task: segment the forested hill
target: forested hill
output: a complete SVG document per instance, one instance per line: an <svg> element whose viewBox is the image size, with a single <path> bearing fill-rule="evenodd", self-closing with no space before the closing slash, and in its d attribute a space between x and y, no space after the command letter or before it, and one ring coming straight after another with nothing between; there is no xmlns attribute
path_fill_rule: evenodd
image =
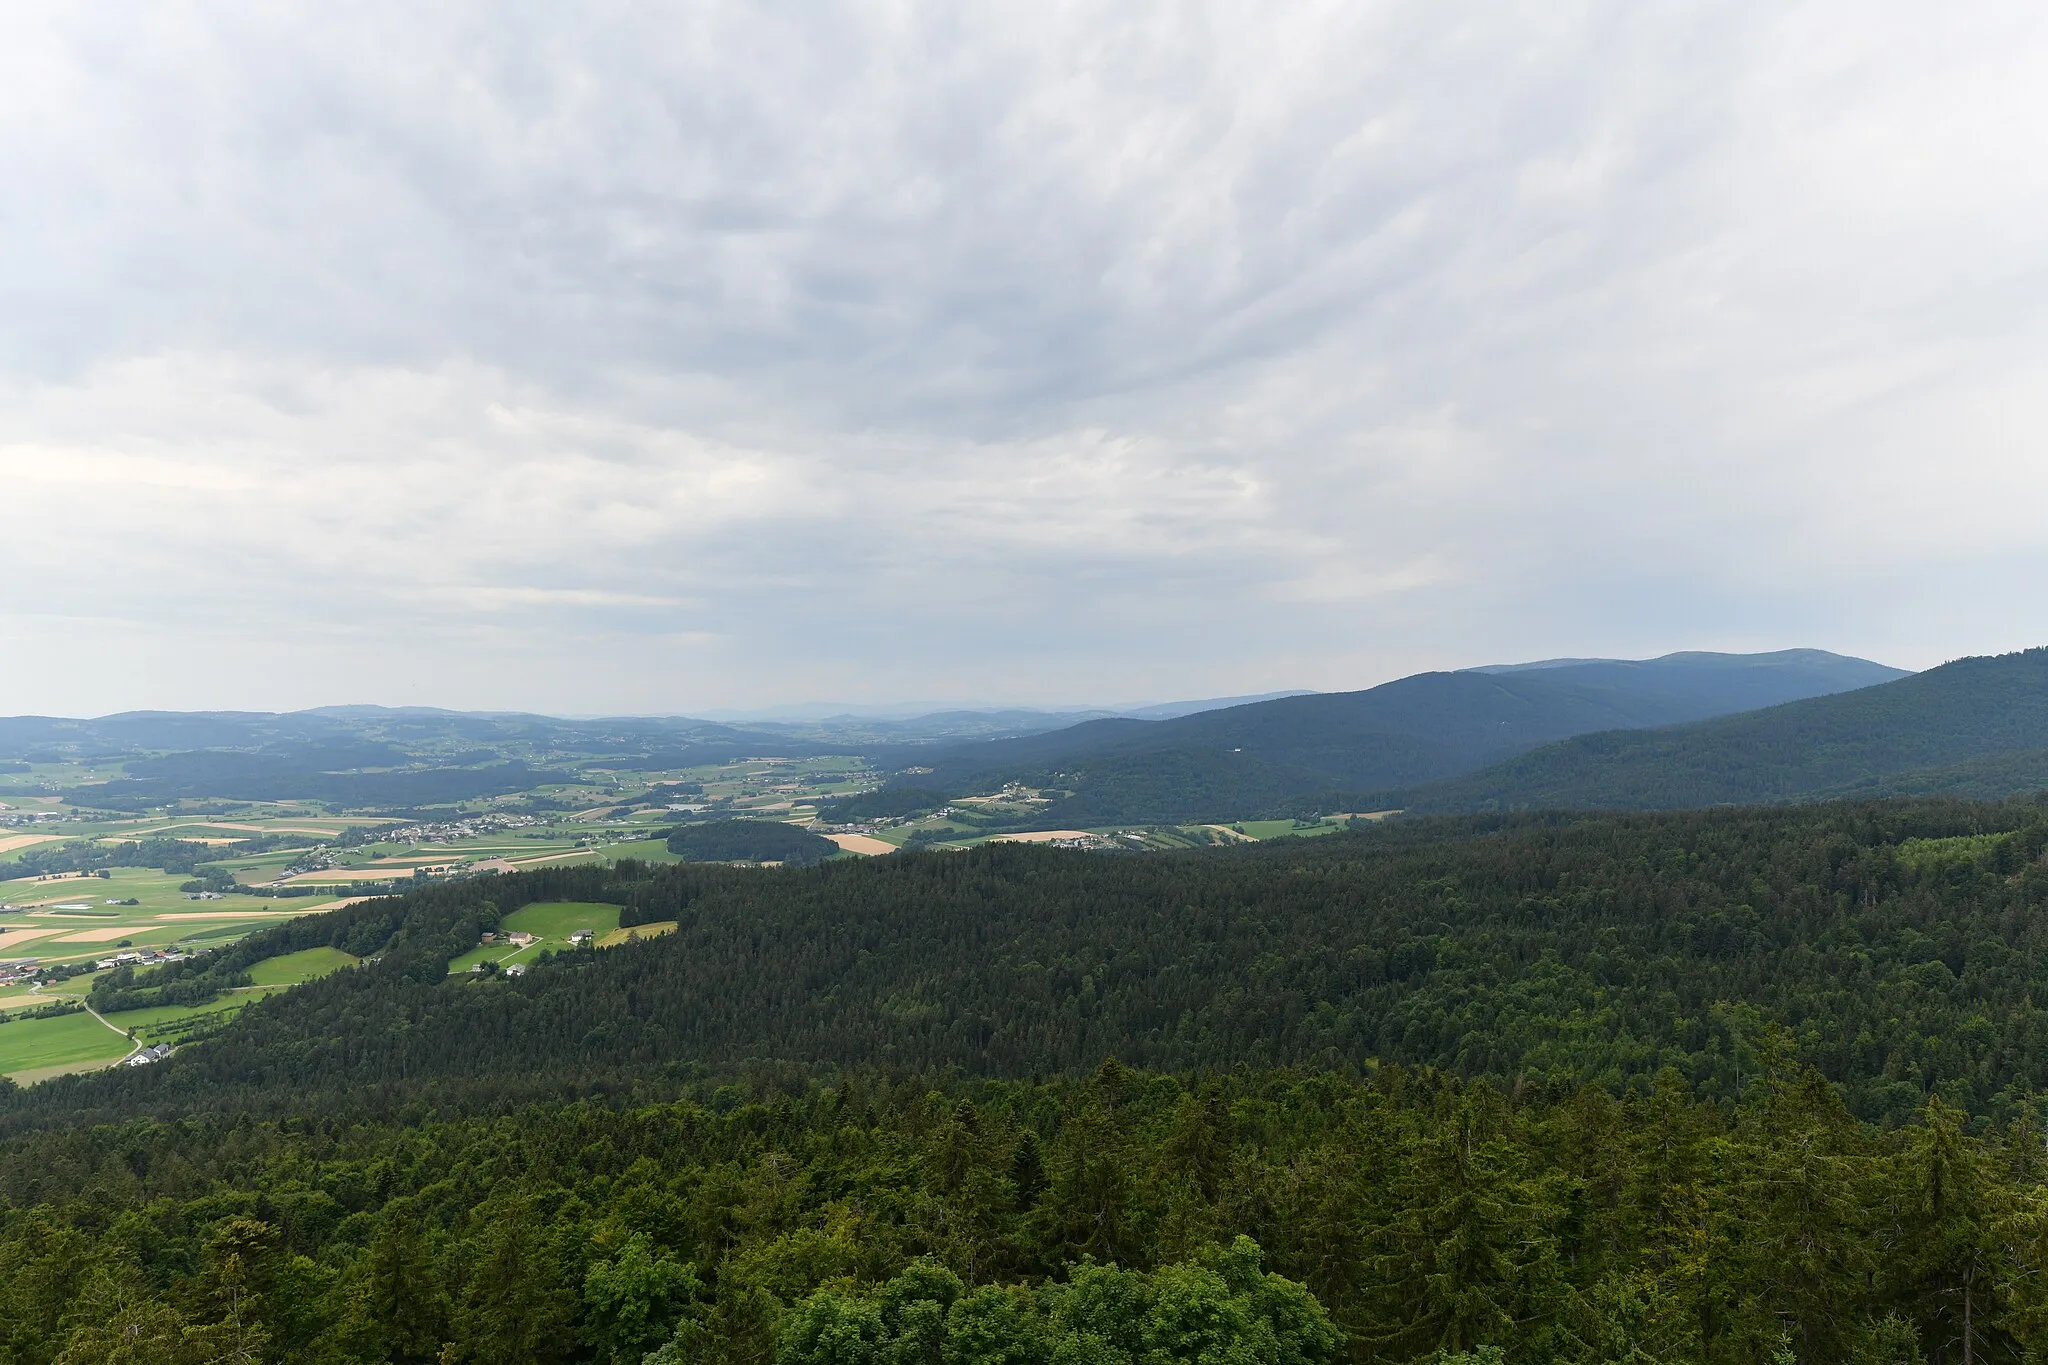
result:
<svg viewBox="0 0 2048 1365"><path fill-rule="evenodd" d="M2048 647L1998 656L1968 658L1882 685L1663 730L1591 733L1550 745L1461 778L1380 795L1389 804L1433 810L1595 807L1653 809L1865 795L1948 794L1989 798L2048 787Z"/></svg>
<svg viewBox="0 0 2048 1365"><path fill-rule="evenodd" d="M1313 793L1361 792L1449 777L1559 739L1592 731L1667 725L1903 677L1899 670L1812 649L1757 655L1680 654L1649 661L1592 661L1416 675L1363 691L1297 696L1210 711L1170 721L1101 720L1046 734L899 756L898 762L921 770L910 782L951 790L990 789L1012 779L1073 793L1046 817L1066 823L1240 818Z"/></svg>
<svg viewBox="0 0 2048 1365"><path fill-rule="evenodd" d="M1005 1076L1080 1072L1108 1057L1173 1070L1287 1063L1352 1070L1388 1061L1431 1065L1514 1084L1579 1077L1624 1090L1672 1067L1708 1098L1737 1095L1775 1028L1870 1118L1908 1115L1932 1092L1971 1112L1996 1112L2023 1088L2048 1089L2048 812L2038 805L1917 801L1647 815L1416 821L1346 835L1184 855L1112 856L1006 846L770 871L699 865L555 870L443 885L290 923L238 956L327 942L378 961L254 1004L218 1037L151 1068L43 1084L3 1102L10 1123L74 1113L339 1103L351 1112L464 1083L472 1092L644 1077L684 1064L731 1070L759 1061ZM675 921L673 935L635 947L566 953L515 979L444 981L445 964L519 903L568 898L618 901L626 923Z"/></svg>

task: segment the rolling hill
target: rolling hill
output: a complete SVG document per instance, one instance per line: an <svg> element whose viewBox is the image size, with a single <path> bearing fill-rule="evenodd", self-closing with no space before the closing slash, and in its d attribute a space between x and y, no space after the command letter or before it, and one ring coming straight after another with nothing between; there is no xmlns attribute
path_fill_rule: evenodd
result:
<svg viewBox="0 0 2048 1365"><path fill-rule="evenodd" d="M1979 1111L2010 1090L2048 1086L2048 1008L2039 1003L2048 957L2048 813L2035 804L1916 800L1665 813L1503 815L1406 820L1327 837L1173 854L1114 856L1004 845L768 871L705 863L565 867L443 883L302 918L257 934L227 954L137 975L134 988L231 989L249 963L325 946L366 963L258 1002L163 1065L0 1091L0 1128L61 1113L329 1105L350 1113L428 1093L446 1105L463 1085L500 1092L659 1075L672 1062L731 1072L762 1063L1008 1077L1086 1073L1105 1057L1179 1072L1238 1064L1355 1067L1393 1061L1516 1082L1560 1075L1623 1088L1674 1066L1705 1095L1739 1093L1745 1049L1777 1023L1866 1117L1905 1119L1937 1083L1945 1100ZM515 978L448 977L448 966L522 905L563 900L617 904L620 924L674 923L671 936L625 948L564 950Z"/></svg>
<svg viewBox="0 0 2048 1365"><path fill-rule="evenodd" d="M902 766L929 769L901 780L958 792L989 790L1013 780L1067 791L1069 796L1044 815L1067 824L1237 818L1320 793L1362 792L1405 787L1459 775L1561 739L1590 732L1657 727L1886 682L1905 676L1900 670L1820 651L1800 650L1757 655L1677 654L1649 661L1586 660L1419 674L1364 691L1287 697L1151 723L1127 718L1103 719L1040 735L899 756Z"/></svg>
<svg viewBox="0 0 2048 1365"><path fill-rule="evenodd" d="M1930 794L1994 796L2048 787L2048 647L1999 656L1967 658L1877 686L1664 729L1589 733L1551 744L1455 779L1384 793L1384 799L1413 809L1446 810L1598 807L1648 809L1815 799L1836 796Z"/></svg>

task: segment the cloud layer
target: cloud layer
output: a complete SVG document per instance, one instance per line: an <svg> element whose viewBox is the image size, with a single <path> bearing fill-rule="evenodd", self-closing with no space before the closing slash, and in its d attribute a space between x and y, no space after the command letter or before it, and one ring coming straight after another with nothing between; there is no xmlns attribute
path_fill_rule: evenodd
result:
<svg viewBox="0 0 2048 1365"><path fill-rule="evenodd" d="M1543 655L1821 644L1909 665L2046 640L2042 365L2048 345L2043 16L2027 5L1549 6L1457 14L1429 4L731 5L15 7L0 30L0 711L390 701L596 713L930 695L1065 703L1370 683L1416 669Z"/></svg>

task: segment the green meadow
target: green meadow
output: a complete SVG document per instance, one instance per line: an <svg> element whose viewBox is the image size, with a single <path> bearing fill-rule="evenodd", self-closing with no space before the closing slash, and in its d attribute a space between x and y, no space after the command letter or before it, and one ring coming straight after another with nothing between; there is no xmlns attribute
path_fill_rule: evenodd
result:
<svg viewBox="0 0 2048 1365"><path fill-rule="evenodd" d="M491 961L503 966L532 960L545 951L559 951L567 947L570 934L587 929L598 939L618 928L621 907L611 903L545 902L529 905L504 917L496 941L479 945L449 962L450 975L465 973L482 962ZM533 942L523 948L515 947L503 937L513 931L535 935Z"/></svg>
<svg viewBox="0 0 2048 1365"><path fill-rule="evenodd" d="M506 917L500 927L502 931L531 933L538 937L565 943L571 933L585 929L599 936L619 927L620 907L614 903L544 902L526 906Z"/></svg>
<svg viewBox="0 0 2048 1365"><path fill-rule="evenodd" d="M357 963L357 958L327 946L270 958L251 967L252 986L232 990L209 1002L194 1006L167 1006L108 1014L106 1025L86 1013L39 1019L15 1019L0 1026L0 1073L22 1082L118 1060L132 1049L116 1028L144 1043L179 1040L201 1021L210 1025L233 1015L258 998ZM15 1013L62 1000L84 1000L98 973L49 984L33 992L24 986L0 991L0 1014ZM242 923L200 932L217 934L216 943L239 937L260 926Z"/></svg>
<svg viewBox="0 0 2048 1365"><path fill-rule="evenodd" d="M287 986L315 979L346 967L359 966L360 959L338 949L322 946L267 959L252 966L249 973L252 983L259 986Z"/></svg>
<svg viewBox="0 0 2048 1365"><path fill-rule="evenodd" d="M128 1039L88 1013L81 1012L52 1018L18 1019L0 1025L0 1074L19 1079L20 1073L75 1066L82 1063L115 1061L133 1049Z"/></svg>

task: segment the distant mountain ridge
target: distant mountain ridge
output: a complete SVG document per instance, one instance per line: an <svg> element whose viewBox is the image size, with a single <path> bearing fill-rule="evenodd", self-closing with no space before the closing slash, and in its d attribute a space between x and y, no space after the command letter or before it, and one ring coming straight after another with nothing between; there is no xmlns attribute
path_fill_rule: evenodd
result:
<svg viewBox="0 0 2048 1365"><path fill-rule="evenodd" d="M617 771L670 770L742 758L861 754L904 784L957 796L1022 782L1060 795L1032 818L1067 827L1232 820L1273 813L1394 807L1455 810L1552 805L1659 807L1891 792L1985 796L2048 785L2048 665L2034 667L2043 650L1998 660L1964 660L1921 676L1820 650L1743 655L1685 652L1647 660L1561 659L1414 675L1361 691L1187 701L1080 721L1027 709L801 723L732 724L676 716L563 719L527 714L343 705L287 714L134 712L92 719L0 717L0 760L113 762L127 775L78 790L82 798L119 810L190 797L368 799L394 804L470 799L547 779L562 761L593 762Z"/></svg>
<svg viewBox="0 0 2048 1365"><path fill-rule="evenodd" d="M1795 649L1744 655L1692 651L1674 653L1647 660L1576 659L1484 667L1470 671L1499 675L1539 675L1547 681L1658 699L1673 712L1691 710L1688 720L1752 710L1810 697L1856 690L1911 676L1908 671L1815 649Z"/></svg>
<svg viewBox="0 0 2048 1365"><path fill-rule="evenodd" d="M732 757L864 752L879 747L1008 738L1064 729L1089 720L1127 717L1157 720L1305 693L1290 691L1247 696L1174 701L1128 708L969 707L949 709L875 708L814 717L804 708L788 708L791 718L703 718L681 715L555 717L536 713L361 704L328 705L289 712L141 710L87 718L24 715L0 718L0 760L26 757L42 749L90 759L123 757L137 752L204 749L275 750L365 740L420 746L503 743L604 742L623 752L660 749L666 757L685 750Z"/></svg>
<svg viewBox="0 0 2048 1365"><path fill-rule="evenodd" d="M2003 655L1966 658L1880 685L1662 729L1581 734L1453 779L1382 793L1401 806L1425 810L1584 808L1662 809L1856 796L1930 794L1988 797L2048 788L2048 647Z"/></svg>
<svg viewBox="0 0 2048 1365"><path fill-rule="evenodd" d="M1358 692L1309 694L1208 711L1172 720L1101 719L1046 733L898 756L898 764L928 769L915 782L965 792L1014 780L1071 792L1046 817L1075 824L1239 818L1298 799L1412 786L1460 775L1555 741L1586 733L1663 726L1906 677L1904 671L1815 649L1744 656L1694 653L1643 661L1602 660L1418 674Z"/></svg>

